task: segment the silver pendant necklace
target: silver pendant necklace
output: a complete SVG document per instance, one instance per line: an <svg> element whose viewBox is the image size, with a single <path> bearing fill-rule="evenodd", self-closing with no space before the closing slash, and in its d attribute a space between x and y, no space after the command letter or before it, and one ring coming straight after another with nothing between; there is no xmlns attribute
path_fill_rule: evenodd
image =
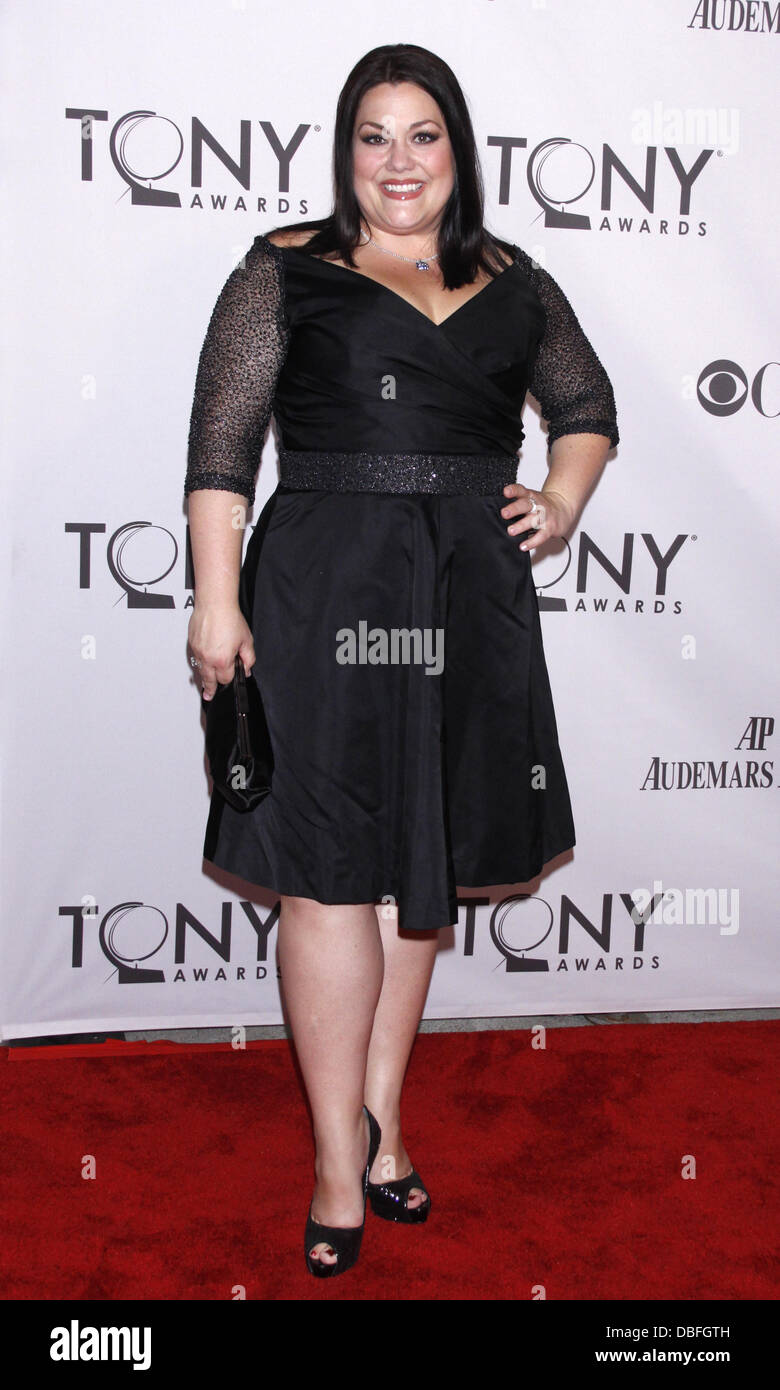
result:
<svg viewBox="0 0 780 1390"><path fill-rule="evenodd" d="M403 256L399 253L395 253L381 246L368 234L367 241L360 244L372 244L376 249L385 254L388 254L409 263L414 262L418 270L422 271L426 271L430 269L430 261L438 259L439 253L430 256L425 259L414 257Z"/></svg>

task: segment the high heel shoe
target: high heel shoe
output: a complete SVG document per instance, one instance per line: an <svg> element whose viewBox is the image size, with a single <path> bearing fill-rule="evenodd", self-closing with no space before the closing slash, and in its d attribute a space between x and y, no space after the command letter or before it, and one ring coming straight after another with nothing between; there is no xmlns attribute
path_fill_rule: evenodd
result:
<svg viewBox="0 0 780 1390"><path fill-rule="evenodd" d="M328 1226L313 1220L310 1206L305 1231L304 1253L309 1271L317 1277L330 1277L344 1272L355 1264L359 1255L365 1223L366 1199L369 1172L378 1152L381 1141L381 1130L375 1118L364 1104L369 1124L369 1151L363 1179L363 1221L360 1226L349 1228ZM338 1258L332 1263L325 1263L319 1258L312 1258L310 1252L317 1244L327 1244Z"/></svg>
<svg viewBox="0 0 780 1390"><path fill-rule="evenodd" d="M373 1212L384 1219L402 1223L421 1223L426 1221L431 1207L431 1199L418 1173L414 1169L405 1177L393 1181L376 1184L368 1182L367 1193ZM407 1206L409 1191L414 1188L420 1188L425 1195L424 1200L411 1208Z"/></svg>

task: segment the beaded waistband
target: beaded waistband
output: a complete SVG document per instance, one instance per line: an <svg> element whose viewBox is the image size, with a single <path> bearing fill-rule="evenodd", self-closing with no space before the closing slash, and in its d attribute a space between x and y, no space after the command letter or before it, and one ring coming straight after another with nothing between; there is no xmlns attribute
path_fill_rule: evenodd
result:
<svg viewBox="0 0 780 1390"><path fill-rule="evenodd" d="M502 493L504 486L516 480L517 460L516 456L476 454L441 454L296 451L279 447L279 480L281 485L295 489L347 492L470 494L488 495Z"/></svg>

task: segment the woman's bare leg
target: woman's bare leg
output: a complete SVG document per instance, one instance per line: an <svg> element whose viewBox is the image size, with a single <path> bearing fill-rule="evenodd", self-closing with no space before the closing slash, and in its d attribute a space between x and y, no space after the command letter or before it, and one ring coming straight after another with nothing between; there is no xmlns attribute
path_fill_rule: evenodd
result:
<svg viewBox="0 0 780 1390"><path fill-rule="evenodd" d="M326 1225L355 1227L363 1220L362 1174L368 1149L368 1123L363 1111L367 1053L383 977L383 949L374 904L324 905L310 899L282 895L278 937L278 952L282 991L312 1113L316 1148L312 1218ZM314 1255L330 1265L338 1259L325 1242L314 1246Z"/></svg>
<svg viewBox="0 0 780 1390"><path fill-rule="evenodd" d="M365 1103L376 1118L382 1130L382 1144L369 1176L372 1182L389 1181L406 1176L413 1166L405 1149L401 1132L400 1104L402 1084L426 999L438 944L438 931L399 933L396 907L384 904L375 907L384 954L384 980L374 1016L366 1069ZM410 1209L426 1200L420 1188L411 1188L407 1203Z"/></svg>

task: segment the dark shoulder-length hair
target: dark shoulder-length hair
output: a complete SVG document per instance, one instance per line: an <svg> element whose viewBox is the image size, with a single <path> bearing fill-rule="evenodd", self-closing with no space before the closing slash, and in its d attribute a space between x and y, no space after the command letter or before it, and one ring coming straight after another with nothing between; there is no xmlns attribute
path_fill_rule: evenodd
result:
<svg viewBox="0 0 780 1390"><path fill-rule="evenodd" d="M414 83L430 94L441 110L453 152L454 176L452 192L443 210L438 233L438 257L445 287L451 290L474 281L480 268L492 278L507 267L495 251L497 246L513 257L514 246L490 234L484 226L484 188L471 119L463 91L450 67L437 54L416 45L399 43L375 48L362 57L350 73L338 98L333 145L333 209L327 217L306 222L290 223L272 229L276 232L313 230L314 234L299 250L321 257L338 256L349 266L356 268L352 253L360 242L361 212L353 188L353 137L358 106L367 91L380 84Z"/></svg>

